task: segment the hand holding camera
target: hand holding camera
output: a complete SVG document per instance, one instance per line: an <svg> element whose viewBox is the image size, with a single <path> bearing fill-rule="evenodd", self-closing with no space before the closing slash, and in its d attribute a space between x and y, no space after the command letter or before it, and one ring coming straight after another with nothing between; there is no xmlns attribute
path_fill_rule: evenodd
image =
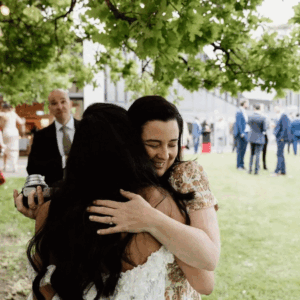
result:
<svg viewBox="0 0 300 300"><path fill-rule="evenodd" d="M43 196L45 202L50 200L51 190L45 182L43 175L33 174L29 175L26 179L26 181L22 189L23 199L23 205L27 208L29 208L28 201L28 197L31 192L34 191L34 196L35 194L34 200L36 205L38 204L37 189L35 189L39 186L41 187Z"/></svg>
<svg viewBox="0 0 300 300"><path fill-rule="evenodd" d="M50 200L51 190L48 186L44 181L43 176L39 175L31 175L27 177L27 178L24 186L20 195L17 190L14 190L14 198L15 206L19 212L28 217L32 219L36 219L40 206L46 201Z"/></svg>

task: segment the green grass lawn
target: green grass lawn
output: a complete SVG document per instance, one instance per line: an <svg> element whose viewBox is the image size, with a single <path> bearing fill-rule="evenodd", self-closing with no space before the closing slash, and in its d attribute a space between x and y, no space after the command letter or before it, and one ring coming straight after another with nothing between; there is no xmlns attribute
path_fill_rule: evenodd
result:
<svg viewBox="0 0 300 300"><path fill-rule="evenodd" d="M226 153L224 154L205 154L198 155L198 161L208 173L211 189L217 198L219 203L218 217L222 242L221 258L216 271L216 283L214 292L209 296L203 296L203 300L225 300L251 299L272 300L300 300L300 261L299 214L300 210L299 181L300 156L286 155L287 175L273 178L269 176L269 172L261 170L260 175L251 175L236 170L236 154ZM25 178L11 179L0 188L1 215L0 220L0 251L1 269L6 271L0 271L0 299L6 299L1 293L1 284L7 284L11 287L10 292L18 296L10 299L25 299L24 294L28 293L28 286L25 282L25 246L33 229L34 222L24 217L14 209L12 194L13 188L22 188ZM276 162L275 152L268 152L267 163L270 171L274 171ZM249 152L246 152L245 165L248 169ZM188 155L185 159L194 159L195 155Z"/></svg>

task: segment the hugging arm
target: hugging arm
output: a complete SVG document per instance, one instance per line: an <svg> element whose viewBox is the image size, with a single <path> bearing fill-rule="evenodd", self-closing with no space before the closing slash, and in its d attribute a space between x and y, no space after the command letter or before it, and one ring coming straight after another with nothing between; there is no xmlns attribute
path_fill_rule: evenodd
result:
<svg viewBox="0 0 300 300"><path fill-rule="evenodd" d="M98 200L94 203L101 206L93 206L89 208L91 212L112 216L113 223L118 224L114 227L101 230L99 234L110 234L123 231L128 232L148 232L162 244L179 259L188 265L200 269L204 269L212 272L215 268L219 259L220 249L219 230L216 215L209 221L209 225L212 230L208 235L202 228L194 227L193 223L189 226L181 223L149 205L141 196L128 192L120 192L131 201L123 203L117 203L107 200ZM182 168L187 168L179 181L184 183L183 186L189 186L186 182L192 178L197 186L192 187L203 191L198 193L194 206L200 208L213 206L215 199L209 189L208 181L205 173L197 163L189 161L188 165ZM97 222L108 223L112 217L93 217L92 220ZM185 193L193 190L181 190ZM212 210L205 209L206 214ZM199 215L195 215L196 220ZM177 184L175 181L172 185Z"/></svg>

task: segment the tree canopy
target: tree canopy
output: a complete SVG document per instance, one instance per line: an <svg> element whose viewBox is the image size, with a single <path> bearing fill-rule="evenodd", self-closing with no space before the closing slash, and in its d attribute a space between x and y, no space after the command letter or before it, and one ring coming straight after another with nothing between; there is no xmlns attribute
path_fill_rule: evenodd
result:
<svg viewBox="0 0 300 300"><path fill-rule="evenodd" d="M300 79L299 32L297 27L289 38L278 39L276 34L266 30L259 39L253 39L253 32L269 21L259 16L255 8L264 0L134 0L39 0L35 1L23 0L7 0L6 5L12 10L9 16L0 16L0 26L3 34L0 40L0 92L11 97L27 92L33 97L43 93L43 82L50 86L58 83L65 84L77 79L79 85L91 81L92 69L82 63L78 42L87 39L103 45L105 50L96 54L96 64L93 69L103 70L105 66L109 66L111 79L115 82L124 77L127 90L134 91L136 96L149 93L166 96L175 79L188 91L195 91L201 88L212 89L217 88L235 95L239 92L249 91L258 86L267 92L273 89L282 97L286 89L299 90ZM295 10L294 23L300 23L300 5ZM82 7L79 19L73 17L75 5ZM208 48L212 54L204 55ZM76 62L74 66L73 56Z"/></svg>
<svg viewBox="0 0 300 300"><path fill-rule="evenodd" d="M91 82L92 78L92 70L88 66L84 66L81 55L82 53L82 48L77 36L72 28L73 24L72 14L77 0L46 0L40 1L18 0L8 0L4 2L11 12L8 16L3 16L0 12L0 92L4 97L5 100L15 104L24 102L43 101L47 98L48 92L54 88L69 88L74 80L80 88L87 82Z"/></svg>

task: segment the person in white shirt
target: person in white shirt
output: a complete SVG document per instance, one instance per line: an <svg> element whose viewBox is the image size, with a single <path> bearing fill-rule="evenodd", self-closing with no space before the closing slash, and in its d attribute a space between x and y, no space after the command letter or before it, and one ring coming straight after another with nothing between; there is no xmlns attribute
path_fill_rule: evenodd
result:
<svg viewBox="0 0 300 300"><path fill-rule="evenodd" d="M10 104L4 103L2 107L4 111L0 112L0 117L4 118L3 127L3 143L5 144L5 148L3 158L3 171L7 170L7 164L8 160L12 161L13 169L13 173L18 171L19 147L19 131L16 124L24 125L26 121L24 118L20 118L16 113L13 108Z"/></svg>
<svg viewBox="0 0 300 300"><path fill-rule="evenodd" d="M55 117L55 121L47 127L37 132L34 136L32 147L29 155L27 169L28 175L35 174L39 174L45 176L45 180L48 185L52 187L54 183L63 179L64 171L66 165L66 161L74 137L75 131L79 123L80 122L72 117L71 110L72 105L68 95L68 92L61 89L55 89L49 95L48 100L50 113Z"/></svg>

